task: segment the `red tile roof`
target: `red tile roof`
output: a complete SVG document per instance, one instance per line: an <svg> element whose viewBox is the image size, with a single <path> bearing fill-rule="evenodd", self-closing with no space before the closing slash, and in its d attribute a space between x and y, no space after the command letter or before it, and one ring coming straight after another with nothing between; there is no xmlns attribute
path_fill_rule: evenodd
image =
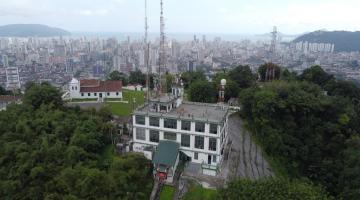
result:
<svg viewBox="0 0 360 200"><path fill-rule="evenodd" d="M120 92L122 89L122 81L107 81L91 80L81 80L80 83L80 92ZM93 84L96 82L94 81L98 81L99 84L97 85ZM85 84L83 87L82 83L86 83Z"/></svg>
<svg viewBox="0 0 360 200"><path fill-rule="evenodd" d="M84 80L80 80L80 87L96 87L100 85L100 80L92 79L82 79Z"/></svg>
<svg viewBox="0 0 360 200"><path fill-rule="evenodd" d="M17 96L5 95L0 95L0 102L7 102L5 103L11 102L15 102L22 99L20 98L22 97Z"/></svg>

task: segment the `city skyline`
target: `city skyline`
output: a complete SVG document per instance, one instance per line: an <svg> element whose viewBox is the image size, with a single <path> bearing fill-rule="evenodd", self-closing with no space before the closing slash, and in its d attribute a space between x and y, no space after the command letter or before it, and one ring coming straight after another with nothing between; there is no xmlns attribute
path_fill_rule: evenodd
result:
<svg viewBox="0 0 360 200"><path fill-rule="evenodd" d="M273 26L278 26L281 32L288 34L297 34L322 29L355 31L360 29L359 25L353 22L360 20L360 13L355 9L360 6L360 2L353 0L342 1L338 0L325 1L321 0L314 2L307 0L303 1L297 0L291 2L280 0L270 2L264 1L249 2L230 0L220 2L213 0L198 0L194 2L187 0L178 1L174 0L165 0L165 6L166 32L175 33L215 33L238 34L260 34L269 32ZM105 1L95 0L88 1L82 0L73 1L65 0L61 1L39 0L15 0L2 3L0 25L20 23L44 24L65 29L72 32L142 32L144 24L144 0L109 0ZM159 32L159 1L149 0L148 7L150 32Z"/></svg>

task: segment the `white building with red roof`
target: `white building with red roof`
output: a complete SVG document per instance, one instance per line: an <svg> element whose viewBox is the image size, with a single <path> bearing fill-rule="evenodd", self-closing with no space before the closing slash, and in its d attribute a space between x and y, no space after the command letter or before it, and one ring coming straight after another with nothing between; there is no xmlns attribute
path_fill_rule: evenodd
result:
<svg viewBox="0 0 360 200"><path fill-rule="evenodd" d="M97 99L101 101L104 99L108 98L113 99L121 99L123 98L122 93L122 82L120 81L103 81L95 79L86 79L78 80L74 78L73 78L69 85L69 91L71 100L72 99Z"/></svg>

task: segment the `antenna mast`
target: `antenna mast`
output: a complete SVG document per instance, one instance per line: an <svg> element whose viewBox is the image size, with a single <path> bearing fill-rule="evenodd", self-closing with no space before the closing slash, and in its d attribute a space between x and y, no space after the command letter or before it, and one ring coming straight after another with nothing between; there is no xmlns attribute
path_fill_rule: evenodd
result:
<svg viewBox="0 0 360 200"><path fill-rule="evenodd" d="M166 60L165 41L165 23L163 13L163 0L160 0L161 11L160 16L160 42L159 61L159 94L166 93L165 80L164 74L166 71Z"/></svg>
<svg viewBox="0 0 360 200"><path fill-rule="evenodd" d="M150 79L149 75L150 71L149 66L149 54L150 42L148 42L148 27L149 29L148 23L147 6L147 0L145 0L145 36L144 41L145 47L144 51L145 51L145 66L147 70L146 79L146 85L147 89L146 93L147 103L149 103L150 99Z"/></svg>
<svg viewBox="0 0 360 200"><path fill-rule="evenodd" d="M271 45L270 48L271 60L272 62L274 58L276 53L276 46L278 34L277 27L275 26L274 25L273 30L271 33L272 35Z"/></svg>

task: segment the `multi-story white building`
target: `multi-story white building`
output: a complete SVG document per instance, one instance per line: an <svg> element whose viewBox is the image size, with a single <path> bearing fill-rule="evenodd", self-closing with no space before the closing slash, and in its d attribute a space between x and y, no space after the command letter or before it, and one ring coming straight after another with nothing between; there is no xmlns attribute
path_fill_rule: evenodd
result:
<svg viewBox="0 0 360 200"><path fill-rule="evenodd" d="M156 99L152 99L149 103L135 111L133 117L133 150L136 152L144 152L150 160L152 155L145 151L156 148L160 141L167 140L177 142L180 147L180 152L184 153L191 162L201 165L203 174L211 175L215 176L219 172L227 137L228 111L226 107L220 104L209 104L186 102L182 102L182 94L183 92L181 88L173 88L171 95L167 95Z"/></svg>
<svg viewBox="0 0 360 200"><path fill-rule="evenodd" d="M21 87L20 77L19 74L19 68L17 67L7 67L6 70L6 80L7 78L6 85L6 89L9 90L20 89Z"/></svg>
<svg viewBox="0 0 360 200"><path fill-rule="evenodd" d="M69 85L69 90L70 98L73 99L95 99L102 100L107 98L111 98L122 99L122 82L120 81L104 81L93 79L88 79L78 80L74 78L73 78Z"/></svg>

